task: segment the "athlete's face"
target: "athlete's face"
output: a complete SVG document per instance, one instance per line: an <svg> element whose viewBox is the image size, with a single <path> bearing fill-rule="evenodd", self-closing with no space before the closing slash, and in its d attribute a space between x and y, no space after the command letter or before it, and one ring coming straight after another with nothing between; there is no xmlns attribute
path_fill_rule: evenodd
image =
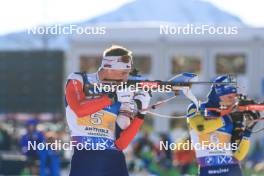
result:
<svg viewBox="0 0 264 176"><path fill-rule="evenodd" d="M101 80L108 81L127 81L129 76L130 70L131 69L114 70L116 69L103 69L101 73L102 73L102 77L103 79Z"/></svg>
<svg viewBox="0 0 264 176"><path fill-rule="evenodd" d="M237 99L237 94L235 93L230 94L224 95L219 97L221 101L220 100L220 105L226 106L228 107L232 106L236 103Z"/></svg>

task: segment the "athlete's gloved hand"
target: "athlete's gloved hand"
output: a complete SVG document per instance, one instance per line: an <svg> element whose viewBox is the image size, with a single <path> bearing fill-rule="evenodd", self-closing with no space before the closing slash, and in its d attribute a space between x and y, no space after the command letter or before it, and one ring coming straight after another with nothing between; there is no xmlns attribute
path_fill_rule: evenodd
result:
<svg viewBox="0 0 264 176"><path fill-rule="evenodd" d="M242 138L244 134L245 128L243 117L243 112L235 111L236 112L232 112L230 115L232 119L233 124L233 128L231 138L231 143L239 143L239 142Z"/></svg>
<svg viewBox="0 0 264 176"><path fill-rule="evenodd" d="M243 131L245 128L243 117L243 112L236 111L231 113L230 114L233 124L233 128L235 129L239 129Z"/></svg>
<svg viewBox="0 0 264 176"><path fill-rule="evenodd" d="M121 129L125 129L129 126L131 122L134 118L134 117L137 113L138 112L137 107L137 106L134 100L129 101L131 102L127 102L121 103L121 105L119 111L119 113L117 117L117 123Z"/></svg>
<svg viewBox="0 0 264 176"><path fill-rule="evenodd" d="M149 106L151 97L149 93L144 91L140 91L140 92L135 93L134 99L137 105L139 111L138 114L140 118L144 118L144 116L146 113L148 106Z"/></svg>
<svg viewBox="0 0 264 176"><path fill-rule="evenodd" d="M244 132L244 136L249 137L250 137L253 130L253 129L257 123L257 122L253 120L255 120L259 118L260 118L260 113L257 111L253 112L255 111L247 111L246 110L245 115L249 122L246 124L246 128Z"/></svg>
<svg viewBox="0 0 264 176"><path fill-rule="evenodd" d="M129 89L125 89L121 90L117 90L115 94L116 96L116 101L120 102L121 104L119 111L119 113L117 117L117 123L121 129L125 129L129 126L131 121L135 115L137 111L136 106L136 104L134 100L133 101L134 92L129 91Z"/></svg>
<svg viewBox="0 0 264 176"><path fill-rule="evenodd" d="M256 121L253 121L259 119L260 117L260 113L257 111L247 111L246 114L246 116L249 116L247 117L249 122L250 123L246 124L246 129L251 130L252 132L252 130L257 123Z"/></svg>

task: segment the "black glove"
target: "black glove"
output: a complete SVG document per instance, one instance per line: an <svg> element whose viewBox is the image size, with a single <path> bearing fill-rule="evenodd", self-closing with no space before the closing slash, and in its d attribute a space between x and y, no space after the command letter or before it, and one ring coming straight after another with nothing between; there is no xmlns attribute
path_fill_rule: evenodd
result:
<svg viewBox="0 0 264 176"><path fill-rule="evenodd" d="M260 117L260 113L257 111L253 112L255 111L247 111L245 112L244 113L245 117L246 116L248 123L247 125L246 123L246 129L252 132L252 130L257 123L256 121L253 121L259 119Z"/></svg>
<svg viewBox="0 0 264 176"><path fill-rule="evenodd" d="M239 112L235 111L237 112L232 112L230 115L232 119L233 125L233 127L231 139L231 143L237 143L242 139L245 128L244 121L243 113L241 112Z"/></svg>
<svg viewBox="0 0 264 176"><path fill-rule="evenodd" d="M138 108L138 109L142 109L142 105L141 101L140 101L136 99L135 98L135 102ZM136 116L141 119L144 119L145 118L145 114L143 114L139 112L138 112Z"/></svg>
<svg viewBox="0 0 264 176"><path fill-rule="evenodd" d="M252 132L252 131L254 127L257 123L257 122L253 120L255 120L259 118L260 118L260 114L257 110L256 112L250 111L246 111L244 112L243 112L246 119L246 128L245 128L243 136L249 138L251 136Z"/></svg>

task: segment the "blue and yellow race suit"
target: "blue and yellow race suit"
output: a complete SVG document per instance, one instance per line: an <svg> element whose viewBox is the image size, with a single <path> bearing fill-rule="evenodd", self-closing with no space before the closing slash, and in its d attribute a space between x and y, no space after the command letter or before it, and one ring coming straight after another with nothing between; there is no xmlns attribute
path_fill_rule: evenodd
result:
<svg viewBox="0 0 264 176"><path fill-rule="evenodd" d="M194 104L190 105L187 112L187 122L189 126L192 143L195 148L196 156L200 169L200 175L204 176L209 175L219 175L223 176L236 175L241 175L239 161L244 159L249 150L250 143L249 138L250 134L244 133L239 143L231 144L231 139L233 128L233 123L230 115L226 115L221 117L214 117L213 118L214 114L209 112L206 117L203 110L209 106L210 108L210 101L202 104L201 103L199 112L198 113Z"/></svg>

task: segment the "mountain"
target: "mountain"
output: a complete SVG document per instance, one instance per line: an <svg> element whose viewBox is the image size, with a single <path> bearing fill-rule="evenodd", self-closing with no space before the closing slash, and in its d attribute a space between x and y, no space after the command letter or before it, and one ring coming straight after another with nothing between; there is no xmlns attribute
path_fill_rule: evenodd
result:
<svg viewBox="0 0 264 176"><path fill-rule="evenodd" d="M100 24L104 24L108 23L108 26L119 24L125 22L126 25L132 26L137 24L145 26L151 24L157 24L155 25L166 22L180 24L198 24L241 25L243 26L243 22L237 17L221 10L216 7L210 3L205 1L199 0L136 0L131 2L130 2L111 12L76 24L82 26ZM13 33L0 37L0 50L11 49L24 49L43 48L43 35L30 35L25 31ZM68 39L70 35L49 35L45 37L45 40L48 44L48 48L56 48L65 50L69 47L67 39Z"/></svg>
<svg viewBox="0 0 264 176"><path fill-rule="evenodd" d="M86 21L88 23L101 23L124 22L154 21L172 22L181 24L192 23L222 24L242 24L242 21L237 17L226 12L221 10L207 1L197 0L136 0L122 6L118 9L114 11L91 19Z"/></svg>

